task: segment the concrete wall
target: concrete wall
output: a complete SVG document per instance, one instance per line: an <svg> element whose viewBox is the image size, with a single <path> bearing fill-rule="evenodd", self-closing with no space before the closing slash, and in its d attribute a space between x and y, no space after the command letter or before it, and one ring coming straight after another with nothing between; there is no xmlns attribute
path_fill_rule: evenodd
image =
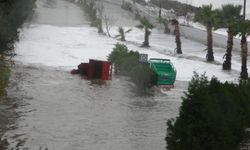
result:
<svg viewBox="0 0 250 150"><path fill-rule="evenodd" d="M183 36L190 39L206 44L207 38L207 34L205 30L203 30L191 27L181 25L180 28L182 36ZM221 34L213 33L213 42L214 46L223 47L221 48L226 48L227 44L227 36ZM234 44L233 49L234 51L238 51L240 52L241 50L240 41L241 43L240 39L238 39L234 38ZM248 41L248 47L250 44L249 43Z"/></svg>

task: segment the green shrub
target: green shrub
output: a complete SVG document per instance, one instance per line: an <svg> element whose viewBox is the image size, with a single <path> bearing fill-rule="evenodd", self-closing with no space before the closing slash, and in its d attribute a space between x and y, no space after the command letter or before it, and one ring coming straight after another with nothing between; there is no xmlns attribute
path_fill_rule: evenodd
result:
<svg viewBox="0 0 250 150"><path fill-rule="evenodd" d="M3 53L4 51L13 49L13 45L16 40L18 40L18 34L19 34L18 30L23 24L29 16L33 13L33 9L35 4L35 0L20 0L16 1L12 0L4 0L0 1L0 49L0 53Z"/></svg>
<svg viewBox="0 0 250 150"><path fill-rule="evenodd" d="M33 14L33 9L35 6L35 0L0 0L0 57L0 97L6 94L5 89L7 85L10 74L10 70L3 57L5 52L14 48L14 44L18 39L19 34L19 30L18 29L22 27L23 23Z"/></svg>
<svg viewBox="0 0 250 150"><path fill-rule="evenodd" d="M132 68L130 76L132 81L134 82L138 89L139 89L144 92L146 92L148 88L150 88L155 85L156 85L157 79L157 75L150 69L148 64L138 64Z"/></svg>
<svg viewBox="0 0 250 150"><path fill-rule="evenodd" d="M250 124L250 82L241 82L239 85L231 83L221 83L216 78L212 78L210 82L205 75L198 76L196 73L189 85L188 91L182 99L183 99L182 105L180 109L179 116L174 120L168 120L167 125L168 126L166 140L168 150L238 150L240 143L244 140L245 130Z"/></svg>
<svg viewBox="0 0 250 150"><path fill-rule="evenodd" d="M139 62L139 53L135 51L129 51L126 45L117 43L112 52L109 54L108 59L110 61L114 64L115 68L114 69L116 74L128 76L130 77L132 82L134 82L137 87L139 91L146 92L146 90L154 85L156 85L156 74L150 69L148 64L144 64Z"/></svg>
<svg viewBox="0 0 250 150"><path fill-rule="evenodd" d="M108 58L109 62L110 60L114 65L115 74L118 74L120 72L120 68L122 61L122 59L128 55L128 51L129 51L127 47L125 46L127 45L117 43L113 49L113 51L109 54Z"/></svg>

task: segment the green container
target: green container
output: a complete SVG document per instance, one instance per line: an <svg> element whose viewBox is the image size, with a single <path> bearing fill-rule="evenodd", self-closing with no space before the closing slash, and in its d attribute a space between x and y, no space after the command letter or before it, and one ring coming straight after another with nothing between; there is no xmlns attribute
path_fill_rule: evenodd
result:
<svg viewBox="0 0 250 150"><path fill-rule="evenodd" d="M157 75L157 85L160 86L165 86L174 85L174 83L176 79L176 75L177 73L175 68L171 62L170 63L170 59L165 59L151 58L149 61L150 67Z"/></svg>

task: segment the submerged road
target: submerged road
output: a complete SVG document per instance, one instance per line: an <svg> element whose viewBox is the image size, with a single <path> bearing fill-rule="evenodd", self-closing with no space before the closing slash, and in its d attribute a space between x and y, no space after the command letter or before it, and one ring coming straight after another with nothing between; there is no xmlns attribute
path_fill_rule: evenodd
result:
<svg viewBox="0 0 250 150"><path fill-rule="evenodd" d="M0 110L3 112L12 112L5 116L7 121L5 127L0 130L2 134L0 148L5 149L58 150L164 150L166 145L164 138L166 134L166 121L171 118L177 116L181 101L181 97L187 86L186 82L177 81L174 89L165 94L158 93L148 96L141 96L136 94L133 84L125 77L116 76L104 86L94 84L77 76L72 76L68 72L58 68L45 66L34 64L24 65L19 61L13 68L8 90L8 99L3 103L1 102ZM54 26L77 26L88 23L81 9L77 6L67 1L61 0L39 0L35 18L31 24L46 24Z"/></svg>

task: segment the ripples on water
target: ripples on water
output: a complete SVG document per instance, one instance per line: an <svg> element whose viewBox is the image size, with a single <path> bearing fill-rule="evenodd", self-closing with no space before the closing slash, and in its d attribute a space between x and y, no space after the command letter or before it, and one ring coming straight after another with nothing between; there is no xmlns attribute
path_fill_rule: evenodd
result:
<svg viewBox="0 0 250 150"><path fill-rule="evenodd" d="M49 69L23 66L16 66L13 71L8 92L9 98L18 106L13 110L18 114L18 118L11 124L9 129L5 134L2 139L6 139L10 145L9 149L18 147L21 149L43 149L47 148L50 150L112 150L157 150L165 149L166 121L170 118L177 116L181 100L182 91L186 89L186 83L180 82L176 82L176 87L166 94L156 93L150 96L139 96L133 91L133 87L129 81L123 77L113 77L113 80L104 85L100 85L92 84L88 81L77 76L71 76L68 72L57 70L50 68Z"/></svg>

